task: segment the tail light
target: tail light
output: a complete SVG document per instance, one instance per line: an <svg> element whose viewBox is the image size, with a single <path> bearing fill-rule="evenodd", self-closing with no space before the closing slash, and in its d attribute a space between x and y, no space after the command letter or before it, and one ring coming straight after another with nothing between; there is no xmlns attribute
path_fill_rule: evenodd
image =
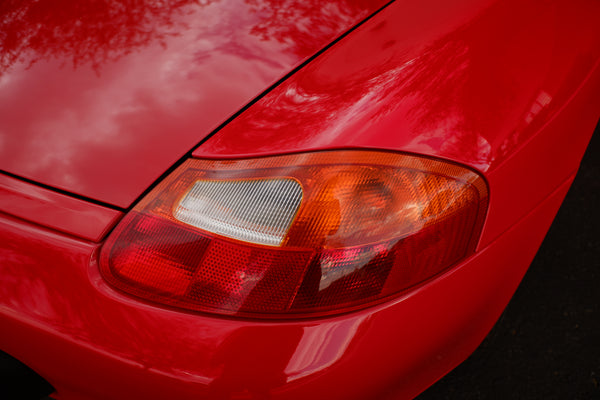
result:
<svg viewBox="0 0 600 400"><path fill-rule="evenodd" d="M327 315L356 309L385 300L426 280L455 264L473 251L480 232L487 204L487 190L484 180L475 172L453 164L421 157L387 152L347 150L236 160L188 160L149 193L119 224L102 249L100 263L101 271L106 280L120 290L147 300L184 309L230 315L273 318Z"/></svg>

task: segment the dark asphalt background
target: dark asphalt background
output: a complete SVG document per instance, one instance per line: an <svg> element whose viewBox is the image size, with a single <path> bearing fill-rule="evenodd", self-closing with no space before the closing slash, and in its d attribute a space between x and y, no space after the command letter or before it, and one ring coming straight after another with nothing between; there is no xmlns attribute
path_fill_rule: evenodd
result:
<svg viewBox="0 0 600 400"><path fill-rule="evenodd" d="M421 395L417 400L465 399L600 399L600 161L600 129L597 128L582 162L579 172L530 268L499 321L475 353L462 364Z"/></svg>

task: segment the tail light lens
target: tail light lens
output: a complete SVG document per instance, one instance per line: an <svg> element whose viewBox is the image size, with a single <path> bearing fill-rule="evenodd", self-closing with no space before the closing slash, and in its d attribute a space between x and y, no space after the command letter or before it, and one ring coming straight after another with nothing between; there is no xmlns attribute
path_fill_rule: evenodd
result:
<svg viewBox="0 0 600 400"><path fill-rule="evenodd" d="M455 264L473 251L481 229L487 204L487 190L484 180L474 171L449 163L405 154L358 151L333 151L239 160L188 160L155 188L119 224L102 249L100 261L101 271L106 280L120 290L144 299L184 309L230 315L274 318L325 315L357 309L381 301L417 285Z"/></svg>

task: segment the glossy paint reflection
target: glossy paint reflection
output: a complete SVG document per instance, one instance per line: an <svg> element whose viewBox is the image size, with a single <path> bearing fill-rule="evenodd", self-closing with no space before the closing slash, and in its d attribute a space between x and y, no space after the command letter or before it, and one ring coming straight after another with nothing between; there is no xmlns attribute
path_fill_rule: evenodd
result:
<svg viewBox="0 0 600 400"><path fill-rule="evenodd" d="M599 3L583 0L575 2L551 1L541 8L535 1L464 1L447 3L430 1L416 5L409 2L395 3L354 32L253 106L194 152L198 156L231 156L340 147L374 147L415 152L453 159L485 171L501 163L557 113L592 70L600 54L600 42L595 19L600 7Z"/></svg>
<svg viewBox="0 0 600 400"><path fill-rule="evenodd" d="M181 26L181 16L190 12L190 6L197 2L193 0L154 2L149 1L131 2L125 5L121 2L109 0L97 2L47 1L32 1L5 2L0 10L3 17L0 23L2 53L0 57L0 75L9 71L14 64L25 62L31 66L39 61L57 59L69 64L76 68L88 64L99 72L104 63L115 61L133 51L137 51L155 42L164 41L167 37L176 35ZM205 0L201 5L209 5L213 0Z"/></svg>
<svg viewBox="0 0 600 400"><path fill-rule="evenodd" d="M287 377L287 382L292 382L299 379L325 370L343 357L356 335L358 330L367 318L365 316L342 321L338 324L330 325L322 327L318 325L304 327L302 337L295 351L290 358L284 370Z"/></svg>
<svg viewBox="0 0 600 400"><path fill-rule="evenodd" d="M137 2L125 4L111 0L96 2L44 1L4 2L0 8L0 117L0 169L42 183L126 208L156 179L221 123L300 62L379 7L383 1L343 0L290 2L283 10L278 2L266 0L240 0Z"/></svg>

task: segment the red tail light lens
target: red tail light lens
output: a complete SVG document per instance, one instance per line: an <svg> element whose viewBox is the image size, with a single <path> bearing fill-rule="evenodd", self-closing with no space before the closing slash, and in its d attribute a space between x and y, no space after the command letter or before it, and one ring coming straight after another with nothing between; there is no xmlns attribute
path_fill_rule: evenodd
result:
<svg viewBox="0 0 600 400"><path fill-rule="evenodd" d="M102 275L116 288L144 299L184 309L231 315L273 318L324 315L352 310L384 300L426 280L455 264L473 251L481 229L487 204L487 190L484 180L473 171L456 165L421 157L374 151L330 151L323 152L240 160L188 160L144 198L119 224L102 249L100 263Z"/></svg>

